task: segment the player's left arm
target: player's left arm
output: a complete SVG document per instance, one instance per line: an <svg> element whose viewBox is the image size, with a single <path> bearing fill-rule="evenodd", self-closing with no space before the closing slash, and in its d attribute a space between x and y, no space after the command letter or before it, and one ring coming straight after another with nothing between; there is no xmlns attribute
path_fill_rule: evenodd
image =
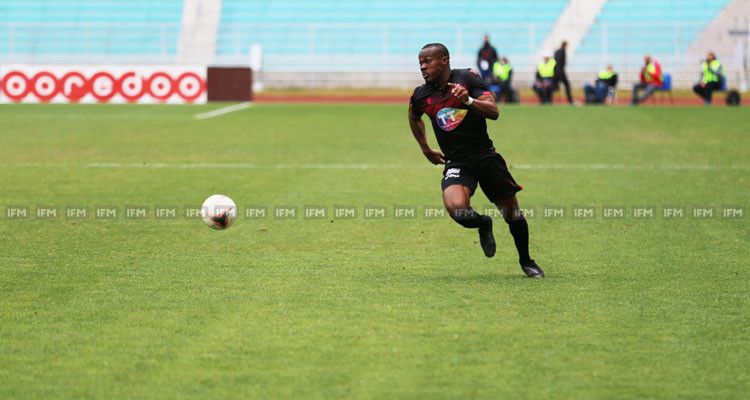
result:
<svg viewBox="0 0 750 400"><path fill-rule="evenodd" d="M459 84L449 82L447 84L451 89L451 94L470 108L473 111L486 118L493 120L498 120L499 112L494 98L490 92L484 92L476 98L471 97L467 88Z"/></svg>

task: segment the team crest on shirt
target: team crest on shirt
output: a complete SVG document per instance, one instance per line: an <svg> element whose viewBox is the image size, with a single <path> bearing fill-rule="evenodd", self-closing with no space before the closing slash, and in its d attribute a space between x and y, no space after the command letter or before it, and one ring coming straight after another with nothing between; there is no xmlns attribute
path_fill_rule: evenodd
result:
<svg viewBox="0 0 750 400"><path fill-rule="evenodd" d="M445 131L451 131L458 127L465 117L468 111L469 110L464 109L450 108L443 108L437 113L436 118L437 123L440 128Z"/></svg>

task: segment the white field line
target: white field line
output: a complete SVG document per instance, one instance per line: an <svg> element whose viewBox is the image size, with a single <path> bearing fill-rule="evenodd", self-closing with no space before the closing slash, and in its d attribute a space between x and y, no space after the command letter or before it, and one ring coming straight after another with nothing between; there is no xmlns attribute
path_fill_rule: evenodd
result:
<svg viewBox="0 0 750 400"><path fill-rule="evenodd" d="M198 120L206 119L218 116L240 110L250 107L253 104L249 102L244 102L242 103L225 107L215 110L207 112L194 115L193 119Z"/></svg>
<svg viewBox="0 0 750 400"><path fill-rule="evenodd" d="M691 164L639 165L617 164L513 164L508 167L511 169L530 169L553 170L743 170L750 169L750 165L711 165Z"/></svg>
<svg viewBox="0 0 750 400"><path fill-rule="evenodd" d="M89 163L84 166L94 168L170 168L187 169L194 168L199 169L204 168L211 169L226 168L249 169L386 169L405 168L426 167L424 166L410 166L394 164L277 164L255 163L150 163ZM427 165L428 169L431 166Z"/></svg>
<svg viewBox="0 0 750 400"><path fill-rule="evenodd" d="M84 164L52 163L0 163L0 168L23 168L27 167L42 168L82 167L89 168L149 168L156 169L163 168L186 169L407 169L424 168L437 169L443 167L426 164L295 164L273 163L142 163L96 162ZM750 165L708 165L694 164L650 165L602 164L513 164L508 167L513 170L640 170L750 170Z"/></svg>

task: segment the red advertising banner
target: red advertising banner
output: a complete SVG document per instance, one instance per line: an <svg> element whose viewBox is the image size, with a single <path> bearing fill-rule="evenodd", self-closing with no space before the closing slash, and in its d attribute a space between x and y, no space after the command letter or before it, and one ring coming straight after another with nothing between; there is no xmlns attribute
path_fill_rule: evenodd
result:
<svg viewBox="0 0 750 400"><path fill-rule="evenodd" d="M123 65L105 66L19 65L0 65L0 103L34 103L41 102L64 103L168 103L173 104L196 103L205 103L207 98L206 81L206 68L198 66L127 66Z"/></svg>

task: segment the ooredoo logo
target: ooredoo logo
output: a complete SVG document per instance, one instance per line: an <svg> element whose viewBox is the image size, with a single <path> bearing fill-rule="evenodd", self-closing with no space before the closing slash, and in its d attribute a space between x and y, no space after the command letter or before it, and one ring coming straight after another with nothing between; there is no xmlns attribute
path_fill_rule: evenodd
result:
<svg viewBox="0 0 750 400"><path fill-rule="evenodd" d="M166 102L176 96L182 102L193 102L206 92L206 81L194 72L184 72L180 74L172 74L162 71L156 71L147 73L132 71L117 74L106 71L98 71L88 76L79 71L68 71L57 76L54 71L40 71L33 74L18 70L12 70L4 75L0 81L0 92L13 102L20 102L32 95L41 102L49 102L59 95L71 102L78 102L88 95L92 96L97 102L108 102L118 95L128 102L137 102L145 99L146 95L159 102Z"/></svg>

